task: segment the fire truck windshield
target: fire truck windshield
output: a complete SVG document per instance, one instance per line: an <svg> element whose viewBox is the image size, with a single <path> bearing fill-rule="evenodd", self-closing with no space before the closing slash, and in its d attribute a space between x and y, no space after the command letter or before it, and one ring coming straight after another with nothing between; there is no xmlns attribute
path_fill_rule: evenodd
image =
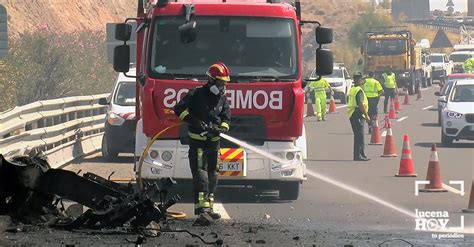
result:
<svg viewBox="0 0 474 247"><path fill-rule="evenodd" d="M369 40L367 50L367 54L370 55L400 55L406 52L407 50L406 45L407 41L403 39L382 39L380 40Z"/></svg>
<svg viewBox="0 0 474 247"><path fill-rule="evenodd" d="M232 82L238 79L257 79L263 81L269 78L273 81L295 79L297 75L298 67L296 38L294 22L290 19L274 18L199 16L193 16L193 20L197 22L196 29L197 37L193 42L185 44L181 42L178 27L184 23L184 17L164 16L156 19L154 23L153 44L151 51L150 70L150 76L154 78L169 78L206 77L205 72L212 63L220 61L225 63L230 69Z"/></svg>

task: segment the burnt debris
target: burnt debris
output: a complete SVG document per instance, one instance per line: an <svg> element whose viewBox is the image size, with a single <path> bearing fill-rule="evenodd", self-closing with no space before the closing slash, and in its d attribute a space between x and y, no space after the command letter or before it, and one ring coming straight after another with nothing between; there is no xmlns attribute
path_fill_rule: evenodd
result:
<svg viewBox="0 0 474 247"><path fill-rule="evenodd" d="M82 176L70 171L58 169L51 169L46 159L39 156L17 156L8 161L0 154L0 214L9 215L13 221L25 224L45 224L53 227L65 229L93 229L112 228L128 226L138 231L147 227L151 222L162 223L166 222L166 210L181 199L179 194L167 199L168 189L176 183L171 178L163 179L158 183L146 183L142 191L136 191L131 183L127 185L116 183L92 173L87 173ZM74 201L88 208L85 212L77 217L66 216L63 205L61 208L63 199Z"/></svg>

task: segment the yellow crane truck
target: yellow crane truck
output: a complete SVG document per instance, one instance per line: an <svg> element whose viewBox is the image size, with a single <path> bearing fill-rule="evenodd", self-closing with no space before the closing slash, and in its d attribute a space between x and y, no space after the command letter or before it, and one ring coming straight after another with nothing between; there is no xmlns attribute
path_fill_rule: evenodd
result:
<svg viewBox="0 0 474 247"><path fill-rule="evenodd" d="M411 32L407 30L396 30L400 27L389 27L385 28L380 28L375 31L366 32L364 43L360 49L364 59L364 73L371 71L375 72L376 77L381 79L383 73L391 70L396 74L397 82L399 88L407 88L410 95L418 92L423 75L422 70L421 49L413 38Z"/></svg>

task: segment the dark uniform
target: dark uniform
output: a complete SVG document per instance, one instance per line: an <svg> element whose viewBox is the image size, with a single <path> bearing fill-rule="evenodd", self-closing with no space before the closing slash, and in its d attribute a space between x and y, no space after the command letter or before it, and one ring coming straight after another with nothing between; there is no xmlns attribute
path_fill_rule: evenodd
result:
<svg viewBox="0 0 474 247"><path fill-rule="evenodd" d="M190 91L174 108L175 114L185 121L189 123L189 130L188 134L190 139L189 156L190 166L193 178L193 184L195 208L195 214L199 214L208 211L212 211L212 205L218 180L218 168L217 166L219 155L220 142L219 131L214 131L209 126L216 126L224 130L228 130L231 116L228 102L226 96L223 94L216 95L210 92L209 87L205 86Z"/></svg>

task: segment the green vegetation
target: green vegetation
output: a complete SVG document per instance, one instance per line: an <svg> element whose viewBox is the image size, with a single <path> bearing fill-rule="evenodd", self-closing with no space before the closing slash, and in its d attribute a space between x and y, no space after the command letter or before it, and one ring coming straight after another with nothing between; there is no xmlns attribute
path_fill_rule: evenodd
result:
<svg viewBox="0 0 474 247"><path fill-rule="evenodd" d="M0 82L0 111L37 101L71 96L96 94L109 91L116 75L113 71L111 65L107 64L106 55L105 34L101 32L91 32L61 33L50 30L46 27L41 27L35 31L21 34L19 38L12 40L9 55L5 60L6 64Z"/></svg>
<svg viewBox="0 0 474 247"><path fill-rule="evenodd" d="M341 40L335 42L332 49L333 49L335 58L335 62L344 62L351 72L354 72L357 62L360 57L360 47L364 40L365 32L369 31L374 28L377 27L389 26L394 25L390 15L382 13L377 13L372 10L370 10L359 16L359 17L350 28L348 34Z"/></svg>

